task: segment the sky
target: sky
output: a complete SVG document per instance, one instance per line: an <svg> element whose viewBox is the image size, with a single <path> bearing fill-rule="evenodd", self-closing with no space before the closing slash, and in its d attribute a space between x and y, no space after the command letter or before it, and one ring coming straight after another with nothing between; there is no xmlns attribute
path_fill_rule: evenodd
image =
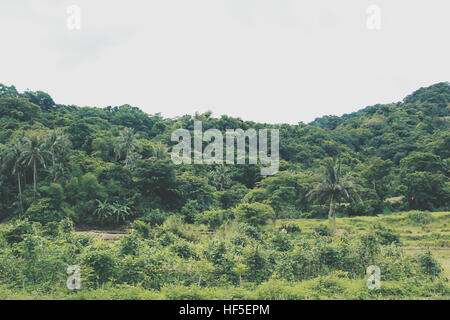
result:
<svg viewBox="0 0 450 320"><path fill-rule="evenodd" d="M216 117L225 114L247 120L269 123L307 123L317 117L330 114L341 115L375 104L397 102L420 87L450 80L450 18L450 0L441 0L187 0L0 0L0 26L2 40L0 46L0 84L15 85L18 90L41 90L50 94L56 103L103 107L130 104L151 114L159 112L167 118L211 110ZM70 29L67 24L74 16L66 10L71 4L80 8L80 29Z"/></svg>

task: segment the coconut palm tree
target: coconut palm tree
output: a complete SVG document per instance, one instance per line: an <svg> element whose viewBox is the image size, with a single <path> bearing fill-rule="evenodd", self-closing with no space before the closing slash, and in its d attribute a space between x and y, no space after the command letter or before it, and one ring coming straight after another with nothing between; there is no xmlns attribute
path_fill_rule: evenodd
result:
<svg viewBox="0 0 450 320"><path fill-rule="evenodd" d="M121 158L124 154L125 156L125 167L128 167L129 158L131 153L138 147L138 134L135 133L133 129L126 128L120 132L118 140L118 143L114 150L117 158Z"/></svg>
<svg viewBox="0 0 450 320"><path fill-rule="evenodd" d="M45 149L49 152L52 164L51 172L53 176L53 180L57 181L59 177L63 176L66 173L67 169L62 163L67 154L71 147L71 143L67 135L60 130L55 130L45 137Z"/></svg>
<svg viewBox="0 0 450 320"><path fill-rule="evenodd" d="M70 146L70 142L65 134L60 130L55 130L45 137L45 148L49 151L53 166L57 162L59 157L64 154L68 150Z"/></svg>
<svg viewBox="0 0 450 320"><path fill-rule="evenodd" d="M152 154L153 158L160 160L163 160L167 158L168 154L167 149L168 149L166 145L162 143L159 142L152 146L153 156Z"/></svg>
<svg viewBox="0 0 450 320"><path fill-rule="evenodd" d="M19 140L14 140L4 151L2 154L2 165L1 163L2 170L10 170L12 174L17 176L18 189L20 205L21 211L23 215L23 202L22 195L21 174L22 166L21 161L22 153L24 146L23 142Z"/></svg>
<svg viewBox="0 0 450 320"><path fill-rule="evenodd" d="M342 198L345 198L351 201L361 200L358 191L362 188L353 181L352 177L348 174L342 175L341 162L339 159L328 159L323 163L322 172L320 176L320 181L315 184L312 189L308 192L307 197L318 203L326 203L329 207L328 218L331 219L332 229L333 235L336 231L336 220L334 210L334 204Z"/></svg>
<svg viewBox="0 0 450 320"><path fill-rule="evenodd" d="M231 183L231 179L230 172L229 168L223 165L219 165L213 170L209 172L209 179L211 184L216 187L218 191L223 191L225 187L226 189Z"/></svg>
<svg viewBox="0 0 450 320"><path fill-rule="evenodd" d="M33 178L34 196L36 196L37 188L37 169L38 165L42 165L45 169L46 165L46 158L50 156L50 152L46 150L44 141L41 136L35 135L24 136L24 145L21 158L23 160L20 162L28 167L32 166L33 170Z"/></svg>

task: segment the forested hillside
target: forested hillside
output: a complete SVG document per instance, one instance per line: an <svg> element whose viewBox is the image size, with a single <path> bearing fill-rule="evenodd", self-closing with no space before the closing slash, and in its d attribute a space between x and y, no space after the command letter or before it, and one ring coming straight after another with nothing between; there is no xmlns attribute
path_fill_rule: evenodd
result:
<svg viewBox="0 0 450 320"><path fill-rule="evenodd" d="M399 103L372 106L348 115L321 117L309 124L287 125L259 124L225 116L216 119L209 113L165 119L158 114L148 115L136 107L127 105L103 108L57 105L49 95L41 91L18 93L14 87L0 86L0 299L300 299L449 298L448 278L450 271L450 214L444 211L450 209L450 84L440 83L416 91ZM178 128L194 130L194 120L202 120L204 130L279 128L280 170L276 175L262 176L259 165L226 165L174 164L170 156L172 132ZM368 286L366 270L369 266L379 268L381 285L374 289ZM78 287L70 287L74 276L73 269L78 268ZM326 216L331 218L331 230L326 223Z"/></svg>
<svg viewBox="0 0 450 320"><path fill-rule="evenodd" d="M157 113L149 115L130 105L101 108L56 104L48 94L40 91L19 93L14 87L0 86L0 145L1 165L0 188L0 219L8 219L20 217L44 223L69 218L79 226L117 226L137 219L154 224L161 224L168 215L179 214L186 223L222 224L225 219L233 219L240 205L273 213L276 218L301 218L326 216L328 208L319 201L314 201L306 195L319 180L320 167L327 158L340 158L343 173L351 176L354 183L359 186L360 201L337 200L336 211L338 215L374 215L384 211L409 209L432 210L449 208L450 195L450 83L439 83L419 90L397 103L371 106L354 113L341 116L323 116L309 124L287 125L271 125L255 123L225 116L216 119L209 113L165 119ZM211 128L219 129L278 128L280 132L280 173L263 178L257 165L173 165L168 152L173 144L170 140L171 133L177 128L193 129L194 119L203 121L204 130Z"/></svg>

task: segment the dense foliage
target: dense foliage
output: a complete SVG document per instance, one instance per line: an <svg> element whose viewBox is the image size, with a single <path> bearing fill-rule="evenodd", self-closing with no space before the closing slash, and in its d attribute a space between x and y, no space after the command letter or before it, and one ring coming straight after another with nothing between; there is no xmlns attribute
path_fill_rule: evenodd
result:
<svg viewBox="0 0 450 320"><path fill-rule="evenodd" d="M186 223L195 223L207 212L232 209L241 203L261 203L269 206L274 210L276 218L324 216L328 213L306 196L320 180L320 166L330 157L341 158L343 172L352 176L351 182L363 187L359 193L363 201L348 202L348 198L337 199L337 213L347 215L369 215L392 209L412 209L429 210L448 208L450 196L449 174L450 164L450 84L440 83L430 87L420 89L396 104L376 105L342 117L328 116L317 119L309 125L271 125L259 124L225 116L214 118L208 113L165 120L159 114L149 115L130 105L103 108L80 107L55 104L49 95L41 91L18 93L14 87L0 86L0 149L2 174L0 178L0 218L27 217L31 220L42 222L58 221L68 216L78 225L119 225L139 218L157 224L163 222L166 216L175 213L181 215ZM202 120L204 129L213 128L219 129L278 128L280 132L281 167L278 175L262 178L256 165L174 165L167 152L173 144L170 140L171 132L177 128L193 129L193 120ZM394 203L385 200L391 197L401 197L402 201Z"/></svg>
<svg viewBox="0 0 450 320"><path fill-rule="evenodd" d="M237 286L245 282L263 286L258 290L263 293L266 281L274 281L271 286L284 281L318 280L311 285L326 291L329 286L336 286L336 279L361 279L368 264L377 263L388 266L386 281L414 277L420 283L430 278L440 278L439 267L429 255L413 259L404 256L396 246L398 237L381 227L371 233L351 238L331 237L328 228L317 228L316 232L306 234L294 226L275 228L273 224L277 219L370 215L402 210L445 210L450 208L450 83L440 83L417 91L398 103L372 106L351 114L318 118L310 124L276 125L261 124L224 116L215 119L210 113L166 119L159 114L149 115L130 105L99 108L56 104L49 95L42 91L20 93L13 87L0 85L0 220L10 223L0 239L0 284L23 286L39 283L41 288L51 287L66 280L65 267L69 264L81 264L88 275L87 285L93 288L109 283L138 286L145 289L159 290L170 285L197 286ZM178 128L193 130L195 120L202 120L204 129L250 129L275 128L280 130L280 171L274 176L261 176L259 165L175 165L170 159L171 133ZM96 244L88 237L75 234L72 228L132 228L133 232L114 244ZM216 236L205 240L198 235L212 233ZM426 219L412 215L409 219Z"/></svg>
<svg viewBox="0 0 450 320"><path fill-rule="evenodd" d="M367 299L380 298L444 298L450 296L450 290L441 265L429 251L413 256L407 255L399 245L398 235L385 224L373 224L369 230L349 236L331 236L323 224L304 232L295 224L278 226L268 225L259 228L242 222L230 222L225 228L214 234L205 233L206 228L182 223L177 216L170 216L161 226L153 227L141 222L135 222L132 226L132 232L117 241L98 240L87 235L73 232L73 224L69 219L43 224L23 220L19 220L0 231L0 299L36 297L80 299L90 298L117 299L304 299L339 298ZM66 287L67 276L66 267L75 264L81 266L82 290L78 292L69 291ZM370 265L378 265L382 271L382 285L380 290L369 290L366 286L366 268ZM412 213L401 218L402 223L417 225L422 223L410 219L419 213Z"/></svg>

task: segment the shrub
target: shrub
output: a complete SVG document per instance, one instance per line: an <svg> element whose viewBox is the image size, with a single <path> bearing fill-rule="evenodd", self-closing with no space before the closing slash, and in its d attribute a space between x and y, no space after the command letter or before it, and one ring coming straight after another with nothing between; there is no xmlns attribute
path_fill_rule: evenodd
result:
<svg viewBox="0 0 450 320"><path fill-rule="evenodd" d="M433 256L430 251L421 254L416 257L416 260L420 267L423 272L424 273L432 277L437 277L441 274L443 270L440 264Z"/></svg>
<svg viewBox="0 0 450 320"><path fill-rule="evenodd" d="M287 281L283 280L270 280L265 282L258 286L254 293L256 299L265 300L287 300L304 299L305 295L294 291L291 285Z"/></svg>
<svg viewBox="0 0 450 320"><path fill-rule="evenodd" d="M33 225L27 220L21 220L17 221L5 232L4 237L7 242L7 243L11 244L18 243L24 240L26 236L34 233L35 231Z"/></svg>
<svg viewBox="0 0 450 320"><path fill-rule="evenodd" d="M120 240L120 253L124 255L136 255L138 254L139 246L140 246L139 242L138 235L136 232L132 232L131 234L124 237Z"/></svg>
<svg viewBox="0 0 450 320"><path fill-rule="evenodd" d="M25 213L25 215L30 221L34 221L39 222L44 224L51 222L59 221L65 217L63 211L58 208L55 208L52 199L48 198L41 198L34 203L29 207Z"/></svg>
<svg viewBox="0 0 450 320"><path fill-rule="evenodd" d="M170 250L182 258L185 259L191 258L198 259L198 257L194 249L189 243L183 242L179 242L175 244L173 244L170 248Z"/></svg>
<svg viewBox="0 0 450 320"><path fill-rule="evenodd" d="M328 215L328 208L325 206L315 205L311 205L309 209L309 215L306 217L311 218L326 218ZM304 215L306 214L302 214L302 218Z"/></svg>
<svg viewBox="0 0 450 320"><path fill-rule="evenodd" d="M429 224L434 221L434 218L430 212L412 211L407 214L407 218L415 223L424 225L425 224Z"/></svg>
<svg viewBox="0 0 450 320"><path fill-rule="evenodd" d="M83 258L83 264L88 267L92 269L94 273L93 276L93 280L100 284L105 282L113 278L115 271L115 266L116 264L111 253L105 250L100 250L98 248L88 252Z"/></svg>
<svg viewBox="0 0 450 320"><path fill-rule="evenodd" d="M342 205L337 208L337 210L348 216L362 216L373 215L374 213L378 213L382 211L382 208L380 208L378 202L372 200L368 200L366 201L361 201L353 202L348 205Z"/></svg>
<svg viewBox="0 0 450 320"><path fill-rule="evenodd" d="M287 251L291 250L293 246L292 245L287 234L283 232L279 231L277 231L273 237L272 236L271 242L274 249L278 251Z"/></svg>
<svg viewBox="0 0 450 320"><path fill-rule="evenodd" d="M326 227L328 226L322 224L322 225L317 226L314 228L314 232L316 235L323 236L330 236L331 234L329 227Z"/></svg>
<svg viewBox="0 0 450 320"><path fill-rule="evenodd" d="M251 225L244 223L240 223L238 226L238 232L243 235L255 240L260 240L261 236L260 235L260 231L255 227Z"/></svg>
<svg viewBox="0 0 450 320"><path fill-rule="evenodd" d="M379 240L380 244L385 245L389 245L393 243L396 244L400 244L400 237L399 235L395 233L395 231L387 227L380 224L377 224L372 227L372 231Z"/></svg>
<svg viewBox="0 0 450 320"><path fill-rule="evenodd" d="M48 222L43 229L43 235L51 237L56 237L60 235L60 227L59 223L55 222Z"/></svg>
<svg viewBox="0 0 450 320"><path fill-rule="evenodd" d="M320 296L323 295L327 297L331 297L341 295L345 292L345 289L340 283L337 279L331 276L321 276L309 282L309 287L312 292Z"/></svg>
<svg viewBox="0 0 450 320"><path fill-rule="evenodd" d="M73 221L69 218L66 218L60 221L59 225L61 232L66 234L70 233L74 231L74 225Z"/></svg>
<svg viewBox="0 0 450 320"><path fill-rule="evenodd" d="M149 223L154 226L163 224L168 216L172 215L171 214L160 209L154 209L150 210L146 210L144 214L140 217L140 220Z"/></svg>
<svg viewBox="0 0 450 320"><path fill-rule="evenodd" d="M282 231L283 229L286 230L287 233L301 233L301 230L299 226L291 223L291 224L283 225L278 229Z"/></svg>
<svg viewBox="0 0 450 320"><path fill-rule="evenodd" d="M149 238L150 234L150 230L148 224L141 220L137 220L132 223L131 224L131 228L138 233L141 237L145 238Z"/></svg>
<svg viewBox="0 0 450 320"><path fill-rule="evenodd" d="M245 203L239 205L233 210L235 214L238 221L244 222L256 226L261 226L267 224L268 220L275 218L275 213L273 209L268 205L260 203L254 202L256 203Z"/></svg>
<svg viewBox="0 0 450 320"><path fill-rule="evenodd" d="M205 211L196 215L195 219L197 223L205 224L209 226L209 228L213 229L217 229L220 226L226 222L231 220L234 216L232 212L229 210L214 210L210 211Z"/></svg>

